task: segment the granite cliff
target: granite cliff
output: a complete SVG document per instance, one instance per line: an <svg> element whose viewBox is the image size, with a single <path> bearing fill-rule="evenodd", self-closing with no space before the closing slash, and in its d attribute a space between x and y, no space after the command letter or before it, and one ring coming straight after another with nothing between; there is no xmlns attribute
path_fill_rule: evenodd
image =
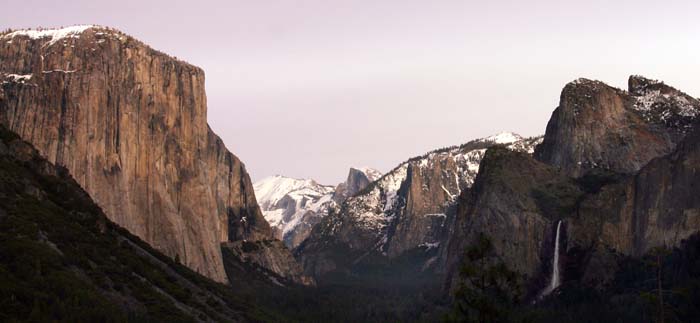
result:
<svg viewBox="0 0 700 323"><path fill-rule="evenodd" d="M574 280L596 287L602 286L613 277L616 269L616 255L639 256L656 247L677 245L700 229L697 213L700 200L692 192L699 179L695 172L700 165L700 133L695 119L700 110L699 101L660 82L633 75L629 82L629 92L616 89L597 81L578 80L567 85L562 92L560 105L553 114L543 141L535 150L534 156L496 148L487 151L472 189L462 194L447 256L448 286L454 286L458 266L463 251L480 232L490 237L500 257L511 268L520 273L531 298L537 296L550 279L557 223L562 222L561 264L554 264L563 272L564 282Z"/></svg>
<svg viewBox="0 0 700 323"><path fill-rule="evenodd" d="M227 150L223 142L208 126L204 73L201 69L157 51L131 37L113 29L94 26L76 26L60 29L15 31L0 35L0 122L32 144L51 162L65 167L105 212L109 218L171 257L176 258L189 267L218 281L227 281L220 246L222 242L271 239L272 233L257 204L251 181L242 162Z"/></svg>
<svg viewBox="0 0 700 323"><path fill-rule="evenodd" d="M609 86L599 81L580 79L566 85L562 92L559 106L553 113L547 127L543 143L534 151L537 159L557 167L570 176L580 176L590 169L595 168L627 173L633 173L656 157L670 153L689 131L700 112L700 101L661 82L638 76L630 76L628 84L629 90L625 91Z"/></svg>
<svg viewBox="0 0 700 323"><path fill-rule="evenodd" d="M246 322L279 321L271 311L247 299L241 289L278 287L265 276L273 273L234 269L235 275L246 275L245 281L235 281L237 289L213 281L193 271L154 249L142 240L108 219L100 208L69 174L66 168L49 163L30 145L0 124L0 302L2 306L0 321L7 322L33 321L98 322L154 321L161 322ZM235 263L240 268L246 263Z"/></svg>

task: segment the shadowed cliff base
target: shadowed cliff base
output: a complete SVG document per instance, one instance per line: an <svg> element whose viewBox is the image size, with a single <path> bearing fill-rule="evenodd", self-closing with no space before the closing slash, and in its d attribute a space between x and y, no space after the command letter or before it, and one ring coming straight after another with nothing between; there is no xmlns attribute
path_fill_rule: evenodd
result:
<svg viewBox="0 0 700 323"><path fill-rule="evenodd" d="M62 321L67 322L90 321L114 322L137 321L161 321L180 322L213 321L229 322L272 320L276 319L226 286L207 279L161 253L108 219L101 210L69 175L67 169L53 165L40 156L34 148L0 125L0 285L1 321ZM264 276L252 272L246 276L248 284L270 284Z"/></svg>

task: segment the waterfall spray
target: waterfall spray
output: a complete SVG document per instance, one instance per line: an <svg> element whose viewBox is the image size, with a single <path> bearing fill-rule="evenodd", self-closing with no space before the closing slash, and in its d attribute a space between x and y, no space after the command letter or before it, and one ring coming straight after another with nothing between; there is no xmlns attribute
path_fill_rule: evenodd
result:
<svg viewBox="0 0 700 323"><path fill-rule="evenodd" d="M550 283L545 289L542 294L542 296L546 296L550 293L560 285L559 255L560 237L560 233L562 221L559 219L557 226L556 234L555 239L555 245L553 258L552 265L552 274L551 278Z"/></svg>

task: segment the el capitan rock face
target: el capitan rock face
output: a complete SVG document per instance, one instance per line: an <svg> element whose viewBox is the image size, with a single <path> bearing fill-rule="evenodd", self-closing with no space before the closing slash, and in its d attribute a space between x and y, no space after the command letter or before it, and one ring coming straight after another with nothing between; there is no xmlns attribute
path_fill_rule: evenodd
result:
<svg viewBox="0 0 700 323"><path fill-rule="evenodd" d="M229 241L269 239L271 231L257 204L250 179L241 161L229 152L221 140L208 128L204 72L199 68L165 55L126 35L112 29L90 26L76 26L58 30L22 31L0 35L0 122L34 145L49 161L66 167L111 219L171 257L178 257L184 264L218 281L226 281L221 254L220 243Z"/></svg>

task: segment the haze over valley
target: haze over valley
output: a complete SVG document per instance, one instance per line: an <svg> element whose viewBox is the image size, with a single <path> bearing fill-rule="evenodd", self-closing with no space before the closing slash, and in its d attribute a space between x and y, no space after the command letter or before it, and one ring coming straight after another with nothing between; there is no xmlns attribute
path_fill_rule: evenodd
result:
<svg viewBox="0 0 700 323"><path fill-rule="evenodd" d="M695 191L700 181L700 85L696 35L700 32L696 2L454 2L273 2L259 3L85 2L47 3L32 1L1 4L0 49L0 322L694 322L700 314L700 199Z"/></svg>

